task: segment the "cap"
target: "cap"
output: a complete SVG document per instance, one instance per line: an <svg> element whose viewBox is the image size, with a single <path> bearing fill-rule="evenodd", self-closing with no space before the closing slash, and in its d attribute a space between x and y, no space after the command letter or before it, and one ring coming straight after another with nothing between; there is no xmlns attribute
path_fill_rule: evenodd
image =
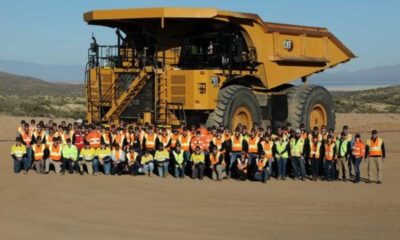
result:
<svg viewBox="0 0 400 240"><path fill-rule="evenodd" d="M375 128L373 131L372 129L372 134L377 134L378 132Z"/></svg>

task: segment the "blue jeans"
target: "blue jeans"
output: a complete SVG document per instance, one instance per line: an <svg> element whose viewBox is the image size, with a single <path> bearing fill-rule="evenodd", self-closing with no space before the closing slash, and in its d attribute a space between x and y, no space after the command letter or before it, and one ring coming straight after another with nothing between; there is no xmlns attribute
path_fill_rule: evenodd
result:
<svg viewBox="0 0 400 240"><path fill-rule="evenodd" d="M241 152L231 152L229 167L228 172L229 170L229 176L231 176L231 174L233 171L233 167L237 159L237 158L241 156Z"/></svg>
<svg viewBox="0 0 400 240"><path fill-rule="evenodd" d="M18 173L20 172L22 168L26 171L28 171L28 170L30 166L31 165L27 163L29 163L27 158L23 158L22 160L18 161L19 160L14 160L14 173Z"/></svg>
<svg viewBox="0 0 400 240"><path fill-rule="evenodd" d="M355 178L355 181L358 182L360 181L360 166L362 159L363 158L355 158L354 161Z"/></svg>
<svg viewBox="0 0 400 240"><path fill-rule="evenodd" d="M152 162L150 162L144 165L143 166L143 172L148 175L151 175L149 174L153 173L154 169L154 163Z"/></svg>
<svg viewBox="0 0 400 240"><path fill-rule="evenodd" d="M185 164L183 164L180 168L176 163L175 168L175 177L177 178L181 177L179 178L184 178L185 174Z"/></svg>
<svg viewBox="0 0 400 240"><path fill-rule="evenodd" d="M278 176L281 177L286 177L286 166L287 158L283 158L281 157L277 159L278 161Z"/></svg>
<svg viewBox="0 0 400 240"><path fill-rule="evenodd" d="M93 168L94 172L95 173L99 172L99 165L100 163L97 157L93 159L93 163L91 164L93 164Z"/></svg>
<svg viewBox="0 0 400 240"><path fill-rule="evenodd" d="M327 160L325 162L325 176L327 180L334 180L336 176L335 175L334 161L330 160L331 161Z"/></svg>
<svg viewBox="0 0 400 240"><path fill-rule="evenodd" d="M159 176L162 177L164 177L167 173L168 175L169 160L168 160L161 162L157 162Z"/></svg>
<svg viewBox="0 0 400 240"><path fill-rule="evenodd" d="M266 182L268 178L268 173L267 169L262 169L264 170L258 171L256 172L254 176L255 179L259 181Z"/></svg>
<svg viewBox="0 0 400 240"><path fill-rule="evenodd" d="M105 175L110 175L111 173L111 161L107 161L109 162L104 162L103 167Z"/></svg>
<svg viewBox="0 0 400 240"><path fill-rule="evenodd" d="M24 161L24 170L26 170L29 169L32 163L32 156L33 152L32 147L27 147L27 150L26 161ZM27 169L26 169L25 165L27 165Z"/></svg>
<svg viewBox="0 0 400 240"><path fill-rule="evenodd" d="M312 172L312 176L315 177L319 177L320 173L319 175L319 170L320 166L319 168L320 163L320 159L312 158L311 160Z"/></svg>
<svg viewBox="0 0 400 240"><path fill-rule="evenodd" d="M297 178L300 176L300 178L304 178L305 176L305 165L304 158L300 157L292 157L292 164L294 171L294 177Z"/></svg>

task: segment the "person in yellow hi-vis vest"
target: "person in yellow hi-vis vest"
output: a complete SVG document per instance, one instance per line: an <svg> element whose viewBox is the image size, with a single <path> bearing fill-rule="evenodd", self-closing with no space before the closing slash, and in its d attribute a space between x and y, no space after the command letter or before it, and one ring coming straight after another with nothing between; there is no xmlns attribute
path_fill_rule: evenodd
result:
<svg viewBox="0 0 400 240"><path fill-rule="evenodd" d="M301 136L301 131L302 130L298 129L295 132L295 136L290 141L290 153L292 164L292 165L294 172L294 177L304 181L305 179L305 167L304 154L303 156L304 150L304 140Z"/></svg>
<svg viewBox="0 0 400 240"><path fill-rule="evenodd" d="M192 178L194 179L199 178L197 179L202 180L204 175L205 165L205 154L204 154L199 146L197 146L195 147L195 151L196 152L192 153L190 160L192 165L191 170L192 168Z"/></svg>
<svg viewBox="0 0 400 240"><path fill-rule="evenodd" d="M21 170L23 166L24 169L24 174L27 174L29 167L29 163L27 159L27 150L26 146L22 144L22 139L21 137L17 137L16 140L16 144L13 145L11 149L11 155L14 161L14 173L18 174Z"/></svg>
<svg viewBox="0 0 400 240"><path fill-rule="evenodd" d="M372 169L374 166L377 170L377 184L381 184L383 180L383 162L386 156L386 152L384 143L383 139L378 137L378 132L377 130L373 130L371 134L371 138L366 142L366 155L368 170L368 183L373 182Z"/></svg>
<svg viewBox="0 0 400 240"><path fill-rule="evenodd" d="M83 175L84 175L84 168L82 167L86 166L88 174L93 174L93 160L95 159L96 155L96 151L95 149L91 147L90 143L86 141L83 149L81 149L79 157L80 174Z"/></svg>
<svg viewBox="0 0 400 240"><path fill-rule="evenodd" d="M170 156L169 152L165 149L164 148L163 144L159 144L158 146L158 150L155 153L154 160L157 165L158 169L158 173L160 177L162 177L166 178L168 174L168 170L169 166Z"/></svg>

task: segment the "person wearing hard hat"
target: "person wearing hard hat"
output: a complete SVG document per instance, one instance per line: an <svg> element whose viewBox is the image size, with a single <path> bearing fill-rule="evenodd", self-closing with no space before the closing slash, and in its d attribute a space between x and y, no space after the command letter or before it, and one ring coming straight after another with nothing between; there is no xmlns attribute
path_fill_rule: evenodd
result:
<svg viewBox="0 0 400 240"><path fill-rule="evenodd" d="M371 133L371 137L366 143L366 155L368 170L368 183L369 183L373 181L372 171L373 167L377 169L377 182L378 184L382 184L383 178L383 162L386 156L385 144L382 138L378 137L378 131L374 129Z"/></svg>
<svg viewBox="0 0 400 240"><path fill-rule="evenodd" d="M365 148L366 148L365 144L361 139L361 135L357 133L355 136L355 140L353 145L352 148L352 155L354 159L354 163L355 177L354 183L359 183L360 181L360 166L361 162L365 156Z"/></svg>
<svg viewBox="0 0 400 240"><path fill-rule="evenodd" d="M14 173L16 174L20 172L23 166L24 172L26 175L30 166L28 161L27 160L27 149L25 145L23 144L22 143L22 139L21 137L17 137L16 139L16 143L12 146L11 151L11 157L13 158L14 162Z"/></svg>
<svg viewBox="0 0 400 240"><path fill-rule="evenodd" d="M195 149L194 154L193 152L190 159L192 166L191 168L192 172L192 178L202 180L204 175L205 165L205 155L202 150L199 146L196 146Z"/></svg>
<svg viewBox="0 0 400 240"><path fill-rule="evenodd" d="M62 151L62 175L64 175L66 170L71 174L74 172L75 167L78 156L78 150L76 146L72 144L72 142L71 138L67 138L66 140L66 144L63 146Z"/></svg>
<svg viewBox="0 0 400 240"><path fill-rule="evenodd" d="M350 177L348 165L348 162L350 158L351 148L351 143L348 141L347 134L344 130L339 137L341 138L336 141L336 163L338 174L338 180L342 180L346 182Z"/></svg>
<svg viewBox="0 0 400 240"><path fill-rule="evenodd" d="M175 177L178 178L184 178L185 174L185 166L184 151L181 150L181 146L178 142L175 146L175 148L172 152L172 154L174 161L174 169Z"/></svg>
<svg viewBox="0 0 400 240"><path fill-rule="evenodd" d="M301 131L302 130L298 129L295 131L295 135L290 141L290 154L294 173L294 177L304 181L305 179L305 171L304 150L304 139L301 138Z"/></svg>

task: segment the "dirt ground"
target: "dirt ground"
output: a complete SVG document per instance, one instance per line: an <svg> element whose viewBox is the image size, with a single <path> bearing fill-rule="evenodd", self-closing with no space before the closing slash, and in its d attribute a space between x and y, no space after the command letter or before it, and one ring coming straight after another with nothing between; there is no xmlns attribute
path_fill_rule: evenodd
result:
<svg viewBox="0 0 400 240"><path fill-rule="evenodd" d="M338 128L347 123L353 131L367 132L362 135L366 138L373 127L379 130L387 146L388 156L384 164L384 181L382 185L363 183L359 184L336 182L304 182L289 180L284 182L272 180L265 185L254 182L237 182L232 180L220 182L189 180L166 179L126 176L118 177L70 175L66 176L51 174L44 176L31 172L27 175L13 175L9 152L12 142L0 142L0 239L175 239L353 239L400 239L400 146L400 115L350 114L342 114L337 117ZM0 140L15 138L16 128L21 118L0 116ZM366 163L362 164L362 176L366 177Z"/></svg>

